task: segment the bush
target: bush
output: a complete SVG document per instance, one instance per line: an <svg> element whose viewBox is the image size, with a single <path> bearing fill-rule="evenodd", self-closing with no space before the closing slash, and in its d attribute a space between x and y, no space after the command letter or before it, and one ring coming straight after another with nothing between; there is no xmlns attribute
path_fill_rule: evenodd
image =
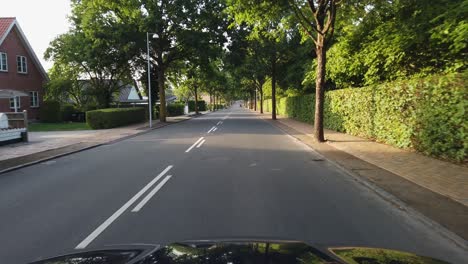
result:
<svg viewBox="0 0 468 264"><path fill-rule="evenodd" d="M181 103L172 103L167 105L167 115L170 116L177 116L184 115L184 110L185 104Z"/></svg>
<svg viewBox="0 0 468 264"><path fill-rule="evenodd" d="M198 100L198 111L206 111L207 109L207 105L205 101L203 100ZM189 111L191 112L195 111L195 101L191 100L193 101L188 101Z"/></svg>
<svg viewBox="0 0 468 264"><path fill-rule="evenodd" d="M211 111L215 110L214 108L216 107L216 111L217 110L224 109L225 107L225 105L221 104L215 104L217 105L213 104L208 104L208 109L212 110Z"/></svg>
<svg viewBox="0 0 468 264"><path fill-rule="evenodd" d="M326 92L324 110L324 124L326 128L379 141L402 148L412 148L428 155L460 162L467 160L468 140L468 124L466 116L468 90L466 82L468 78L468 72L436 76L399 81L361 88L351 88ZM315 98L313 94L297 97L279 98L277 109L278 114L290 117L313 125L314 119ZM264 100L264 111L271 111L271 100Z"/></svg>
<svg viewBox="0 0 468 264"><path fill-rule="evenodd" d="M67 121L65 122L72 121L72 116L76 111L74 106L69 104L65 104L67 105L62 105L61 110L62 117L62 121Z"/></svg>
<svg viewBox="0 0 468 264"><path fill-rule="evenodd" d="M40 107L39 114L39 119L43 122L50 122L48 123L60 122L62 117L60 109L60 103L57 101L48 100L43 102Z"/></svg>
<svg viewBox="0 0 468 264"><path fill-rule="evenodd" d="M153 119L158 119L159 117L159 113L160 109L159 105L155 105L154 107L153 105Z"/></svg>
<svg viewBox="0 0 468 264"><path fill-rule="evenodd" d="M132 108L112 108L95 110L86 112L86 119L88 126L94 129L104 129L117 127L135 123L143 122L146 118L146 109L139 107Z"/></svg>

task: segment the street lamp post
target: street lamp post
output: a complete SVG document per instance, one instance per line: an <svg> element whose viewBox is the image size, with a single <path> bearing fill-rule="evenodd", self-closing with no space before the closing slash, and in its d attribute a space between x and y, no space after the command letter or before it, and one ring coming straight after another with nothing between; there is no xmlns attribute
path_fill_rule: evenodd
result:
<svg viewBox="0 0 468 264"><path fill-rule="evenodd" d="M152 34L153 36L153 38L158 38L158 34L157 33L153 33L147 32L147 58L148 84L148 98L149 118L149 127L152 128L152 109L151 104L152 106L151 89L151 81L150 60L150 56L149 39L149 35Z"/></svg>
<svg viewBox="0 0 468 264"><path fill-rule="evenodd" d="M149 117L149 127L152 128L152 112L151 89L151 78L150 73L151 75L150 68L150 58L149 39L149 32L147 32L147 61L148 73L147 71L148 77L148 99Z"/></svg>

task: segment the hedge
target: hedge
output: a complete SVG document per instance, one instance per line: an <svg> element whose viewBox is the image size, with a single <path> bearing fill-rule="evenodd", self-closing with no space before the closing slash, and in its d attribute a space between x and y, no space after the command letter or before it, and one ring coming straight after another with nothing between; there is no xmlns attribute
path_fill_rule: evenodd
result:
<svg viewBox="0 0 468 264"><path fill-rule="evenodd" d="M172 103L167 105L167 115L170 116L177 116L184 115L184 112L185 104L181 103Z"/></svg>
<svg viewBox="0 0 468 264"><path fill-rule="evenodd" d="M205 101L203 100L198 100L198 111L206 111L207 109L207 105ZM195 111L195 101L191 100L193 101L188 101L189 111L191 112Z"/></svg>
<svg viewBox="0 0 468 264"><path fill-rule="evenodd" d="M60 122L62 118L62 115L60 107L60 103L57 101L48 100L50 101L44 101L41 105L39 111L39 119L43 122L52 123L56 122Z"/></svg>
<svg viewBox="0 0 468 264"><path fill-rule="evenodd" d="M132 108L116 108L100 109L86 112L86 119L88 126L94 129L104 129L117 127L135 123L143 122L146 118L146 109L139 107Z"/></svg>
<svg viewBox="0 0 468 264"><path fill-rule="evenodd" d="M76 111L75 107L74 106L69 104L64 104L66 105L62 105L61 108L62 121L72 121L72 116Z"/></svg>
<svg viewBox="0 0 468 264"><path fill-rule="evenodd" d="M402 148L411 148L428 155L460 162L467 160L468 140L467 123L468 89L466 82L468 78L468 72L452 74L392 82L361 88L351 88L326 92L324 110L324 126L329 129L371 139ZM314 94L304 96L281 98L277 100L277 113L282 115L313 124L315 99ZM271 111L271 100L264 100L264 111Z"/></svg>
<svg viewBox="0 0 468 264"><path fill-rule="evenodd" d="M216 107L216 110L223 109L225 108L225 105L221 104L215 104L217 105L213 104L208 104L208 109L212 110L211 111L215 110L214 107Z"/></svg>

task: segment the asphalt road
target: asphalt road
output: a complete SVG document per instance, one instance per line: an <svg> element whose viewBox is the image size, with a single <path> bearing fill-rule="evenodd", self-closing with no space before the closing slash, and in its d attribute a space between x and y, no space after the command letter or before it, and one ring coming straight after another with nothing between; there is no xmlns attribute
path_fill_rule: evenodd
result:
<svg viewBox="0 0 468 264"><path fill-rule="evenodd" d="M381 247L403 250L443 259L455 263L468 263L467 253L434 229L422 223L374 193L294 139L246 110L236 107L152 131L142 135L0 175L0 263L23 263L44 257L73 251L77 248L91 249L113 244L148 243L166 243L188 239L225 238L268 238L301 240L320 244Z"/></svg>

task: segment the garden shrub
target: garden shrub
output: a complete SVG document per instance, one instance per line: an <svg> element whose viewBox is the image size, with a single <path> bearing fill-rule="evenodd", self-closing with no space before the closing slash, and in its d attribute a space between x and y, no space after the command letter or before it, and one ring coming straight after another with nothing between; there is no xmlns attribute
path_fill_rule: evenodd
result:
<svg viewBox="0 0 468 264"><path fill-rule="evenodd" d="M207 105L205 101L203 100L198 100L198 111L206 111L207 109ZM188 100L189 111L191 112L195 111L195 101L193 100L189 101Z"/></svg>
<svg viewBox="0 0 468 264"><path fill-rule="evenodd" d="M217 110L218 110L226 108L224 104L208 104L208 109L212 110L210 111Z"/></svg>
<svg viewBox="0 0 468 264"><path fill-rule="evenodd" d="M52 123L61 121L62 117L60 106L60 104L58 101L48 100L42 103L39 109L39 118L41 122Z"/></svg>
<svg viewBox="0 0 468 264"><path fill-rule="evenodd" d="M86 112L86 119L87 123L91 128L96 129L104 129L117 127L135 123L143 122L146 118L147 112L146 108L138 107L132 108L116 108L100 109Z"/></svg>
<svg viewBox="0 0 468 264"><path fill-rule="evenodd" d="M170 116L177 116L184 115L184 110L185 104L181 103L172 103L167 105L167 115Z"/></svg>
<svg viewBox="0 0 468 264"><path fill-rule="evenodd" d="M76 111L75 107L73 105L69 104L64 104L66 105L62 105L61 110L62 117L62 121L66 121L67 122L72 121L72 116Z"/></svg>

